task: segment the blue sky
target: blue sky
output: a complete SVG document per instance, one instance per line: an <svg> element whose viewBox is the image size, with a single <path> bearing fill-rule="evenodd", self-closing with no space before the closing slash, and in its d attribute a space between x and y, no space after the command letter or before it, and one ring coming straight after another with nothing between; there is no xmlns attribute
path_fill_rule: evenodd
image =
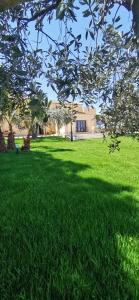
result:
<svg viewBox="0 0 139 300"><path fill-rule="evenodd" d="M82 34L82 41L83 47L92 45L92 40L90 39L89 38L86 42L85 35L86 29L88 28L89 18L84 18L82 17L82 13L81 11L77 11L77 22L72 22L71 25L74 34L79 35L77 34ZM49 24L46 20L44 26L44 31L48 34L54 39L60 41L60 37L63 35L64 31L64 26L63 26L61 21L55 19ZM126 32L130 30L132 23L132 15L123 7L122 6L119 10L118 15L119 15L121 19L119 23L117 24L123 24L123 26L118 30ZM49 101L50 100L57 100L57 97L55 93L51 88L46 86L47 85L45 78L41 79L42 89L47 93ZM33 42L36 41L36 33L34 27L34 26L33 22L30 26L30 33L31 31L30 38L31 44L32 44L34 48L36 44ZM43 50L49 49L48 48L49 42L43 35L42 40L40 45ZM118 6L116 4L115 7L112 12L112 14L108 17L108 21L111 22L111 20L115 14L116 11ZM99 111L99 104L97 104L96 107L97 111Z"/></svg>

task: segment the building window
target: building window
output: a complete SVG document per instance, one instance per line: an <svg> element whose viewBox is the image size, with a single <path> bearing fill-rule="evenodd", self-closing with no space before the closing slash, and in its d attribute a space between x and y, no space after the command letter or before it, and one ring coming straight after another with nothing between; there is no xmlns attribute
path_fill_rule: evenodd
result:
<svg viewBox="0 0 139 300"><path fill-rule="evenodd" d="M76 123L76 131L79 132L86 132L86 121L84 120L77 120Z"/></svg>

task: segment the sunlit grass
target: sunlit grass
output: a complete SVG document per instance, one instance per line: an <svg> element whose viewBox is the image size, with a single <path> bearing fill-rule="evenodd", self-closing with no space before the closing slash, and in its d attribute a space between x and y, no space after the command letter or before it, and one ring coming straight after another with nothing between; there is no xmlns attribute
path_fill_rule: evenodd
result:
<svg viewBox="0 0 139 300"><path fill-rule="evenodd" d="M49 299L60 300L88 299L125 300L139 299L139 245L138 241L139 225L138 213L139 189L139 143L131 139L122 139L121 150L109 156L107 145L101 140L79 141L71 142L56 138L50 138L33 141L30 153L10 153L0 154L0 300L45 300Z"/></svg>

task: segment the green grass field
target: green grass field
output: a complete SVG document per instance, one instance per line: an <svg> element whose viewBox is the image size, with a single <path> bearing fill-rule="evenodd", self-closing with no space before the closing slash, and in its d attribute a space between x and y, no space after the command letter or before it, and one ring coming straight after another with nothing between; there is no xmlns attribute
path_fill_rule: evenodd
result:
<svg viewBox="0 0 139 300"><path fill-rule="evenodd" d="M32 142L31 153L10 153L0 154L0 300L92 300L132 300L139 299L139 244L138 240L139 226L139 143L129 138L122 140L121 150L110 155L106 144L101 140L79 141L71 142L56 138L48 138Z"/></svg>

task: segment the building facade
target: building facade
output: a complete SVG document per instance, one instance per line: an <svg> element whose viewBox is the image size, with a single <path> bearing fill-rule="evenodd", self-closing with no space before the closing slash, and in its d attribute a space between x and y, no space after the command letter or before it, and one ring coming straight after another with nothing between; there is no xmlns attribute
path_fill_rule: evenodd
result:
<svg viewBox="0 0 139 300"><path fill-rule="evenodd" d="M89 108L84 107L78 104L75 110L76 110L75 116L75 120L72 124L72 131L74 136L80 138L84 136L84 137L95 133L96 127L96 113L95 109ZM69 123L70 124L64 125L61 129L61 134L67 136L69 136L71 132L71 124Z"/></svg>
<svg viewBox="0 0 139 300"><path fill-rule="evenodd" d="M76 104L74 108L74 113L75 117L73 122L72 123L65 124L59 129L57 125L56 121L49 121L45 124L47 125L39 126L38 124L38 130L37 134L40 135L53 135L70 136L71 134L71 129L73 133L73 136L80 138L80 137L90 135L95 133L96 129L96 110L92 108L88 108L83 106L80 104ZM16 136L25 136L28 134L28 130L24 127L25 128L13 124L13 130ZM6 136L7 132L8 134L9 128L8 124L5 120L2 125L2 130ZM53 100L50 107L51 111L60 107L60 106L59 102L55 102Z"/></svg>

